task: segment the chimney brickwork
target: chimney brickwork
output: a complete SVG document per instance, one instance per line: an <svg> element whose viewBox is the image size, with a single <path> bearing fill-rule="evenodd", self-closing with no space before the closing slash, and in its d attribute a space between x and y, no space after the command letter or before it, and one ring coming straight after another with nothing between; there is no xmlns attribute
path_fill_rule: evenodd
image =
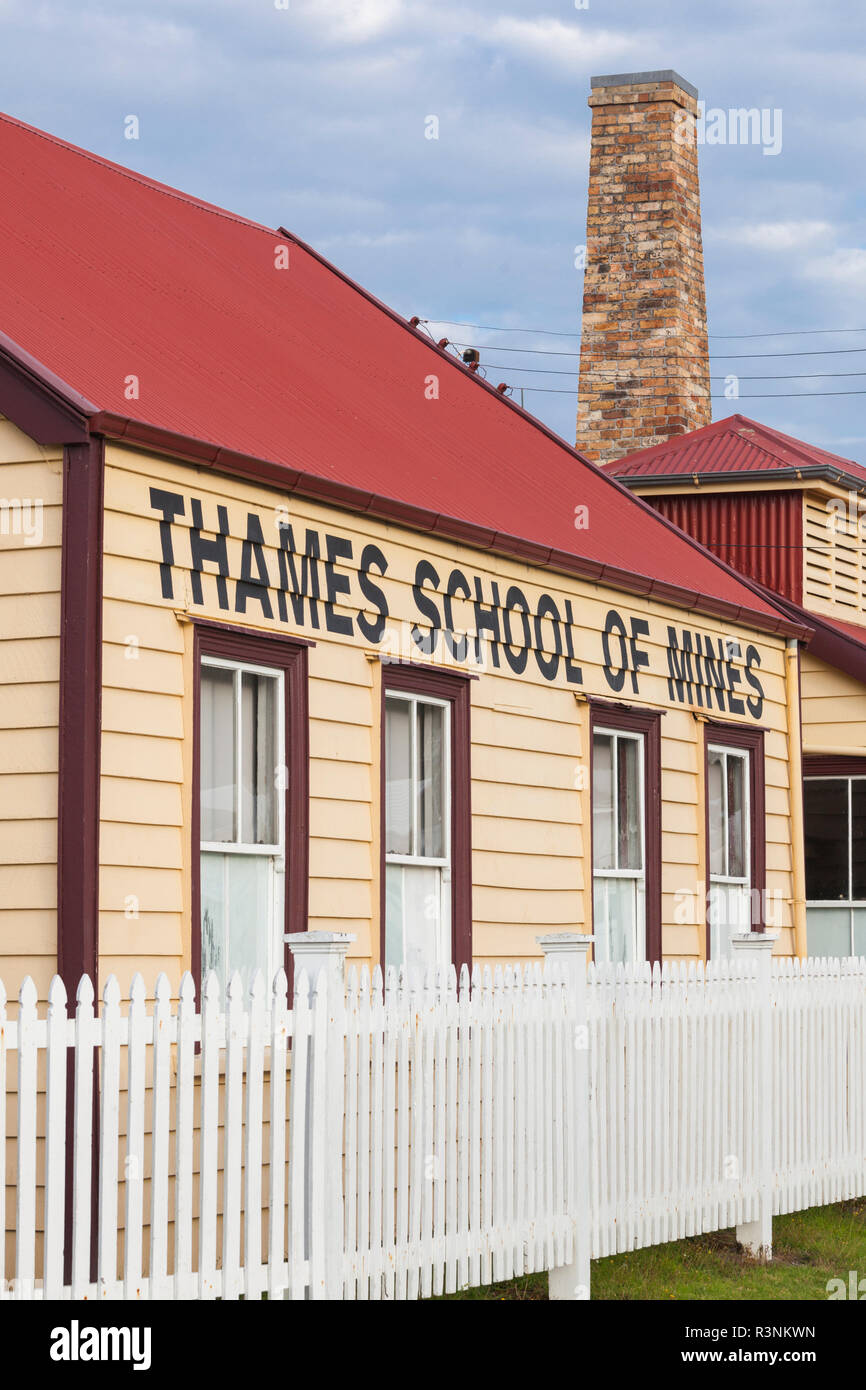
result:
<svg viewBox="0 0 866 1390"><path fill-rule="evenodd" d="M592 127L576 448L598 463L610 461L712 422L696 135L697 91L675 73L667 71L592 78Z"/></svg>

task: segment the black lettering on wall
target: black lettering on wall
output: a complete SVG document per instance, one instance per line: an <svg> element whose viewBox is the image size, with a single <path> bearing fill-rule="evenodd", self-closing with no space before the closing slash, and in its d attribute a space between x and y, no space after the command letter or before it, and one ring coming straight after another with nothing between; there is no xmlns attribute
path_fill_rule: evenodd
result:
<svg viewBox="0 0 866 1390"><path fill-rule="evenodd" d="M327 630L334 633L349 636L353 635L353 620L349 615L339 614L334 610L338 595L348 595L352 589L349 577L338 572L335 567L337 560L343 559L351 560L353 553L352 543L348 540L326 533L325 537L327 558L324 566L326 582L325 621Z"/></svg>
<svg viewBox="0 0 866 1390"><path fill-rule="evenodd" d="M162 553L162 560L159 567L162 597L168 599L174 598L171 570L174 560L171 526L172 521L185 513L184 500L181 495L150 487L150 502L153 509L161 513L159 528Z"/></svg>
<svg viewBox="0 0 866 1390"><path fill-rule="evenodd" d="M564 627L566 648L566 656L564 662L564 668L567 682L574 684L583 684L582 668L574 662L573 630L574 622L571 600L566 599L564 603L565 613Z"/></svg>
<svg viewBox="0 0 866 1390"><path fill-rule="evenodd" d="M217 564L216 583L219 607L226 611L229 607L227 580L229 569L227 547L229 528L227 508L223 505L217 505L218 531L210 540L202 536L203 518L201 501L194 497L190 499L192 525L190 532L190 544L192 565L191 582L193 601L200 605L204 603L201 576L205 562Z"/></svg>
<svg viewBox="0 0 866 1390"><path fill-rule="evenodd" d="M740 644L735 640L729 639L726 644L726 650L728 659L725 663L725 672L728 688L728 704L730 712L736 714L743 714L745 710L744 702L733 694L734 687L742 684L742 674L734 667L733 658L740 660L742 655Z"/></svg>
<svg viewBox="0 0 866 1390"><path fill-rule="evenodd" d="M431 630L427 632L418 625L413 625L411 629L412 639L424 655L431 655L435 653L442 624L438 608L432 598L423 591L424 582L428 582L434 589L438 589L440 581L438 573L428 560L420 560L416 566L413 596L418 611L429 620Z"/></svg>
<svg viewBox="0 0 866 1390"><path fill-rule="evenodd" d="M648 653L637 645L637 638L647 636L650 630L648 621L644 619L631 617L630 623L629 649L631 664L631 685L633 693L639 693L639 670L649 666L650 662Z"/></svg>
<svg viewBox="0 0 866 1390"><path fill-rule="evenodd" d="M460 663L466 660L468 640L465 635L457 636L454 625L452 599L459 594L465 598L469 598L471 592L468 581L460 570L454 569L449 576L443 601L444 627L445 641L454 659Z"/></svg>
<svg viewBox="0 0 866 1390"><path fill-rule="evenodd" d="M359 629L370 643L380 643L384 634L385 625L389 615L387 602L383 590L369 578L369 570L374 566L382 577L387 573L388 563L381 549L373 543L365 545L361 555L358 577L359 586L364 596L378 613L378 617L371 620L363 610L359 611L356 620Z"/></svg>
<svg viewBox="0 0 866 1390"><path fill-rule="evenodd" d="M543 677L548 680L555 680L562 651L562 637L560 628L561 618L557 607L551 596L543 593L539 599L534 622L536 662ZM555 650L549 657L545 657L544 637L542 623L546 617L550 620L554 640Z"/></svg>
<svg viewBox="0 0 866 1390"><path fill-rule="evenodd" d="M752 667L761 665L761 656L754 645L749 645L746 650L745 661L745 671L746 681L757 694L747 699L747 707L754 718L759 719L762 714L764 702L764 691L759 677L753 672Z"/></svg>
<svg viewBox="0 0 866 1390"><path fill-rule="evenodd" d="M715 693L716 701L720 711L726 712L726 699L724 675L724 644L721 638L716 639L718 648L714 648L713 639L705 635L703 640L704 646L704 663L706 674L706 683L711 693ZM709 709L712 703L711 699L708 695L707 706Z"/></svg>
<svg viewBox="0 0 866 1390"><path fill-rule="evenodd" d="M608 685L616 692L622 691L628 669L629 660L626 625L620 614L611 608L607 613L602 634L603 668ZM613 662L611 651L611 639L614 635L619 642L619 660L617 665Z"/></svg>
<svg viewBox="0 0 866 1390"><path fill-rule="evenodd" d="M278 609L280 621L288 622L286 593L290 600L295 624L302 627L305 623L304 614L305 600L309 605L310 625L318 630L320 623L317 602L320 598L318 562L321 554L318 534L315 530L307 529L305 537L305 553L300 558L300 581L298 577L296 561L297 555L292 525L279 524L280 547L278 554L280 589L278 593Z"/></svg>
<svg viewBox="0 0 866 1390"><path fill-rule="evenodd" d="M501 639L499 619L499 607L500 601L498 583L491 581L492 603L489 607L484 605L481 579L476 576L474 580L475 594L474 610L476 634L476 660L479 665L483 664L482 659L482 633L491 632L489 643L493 665L498 668L500 666L499 647Z"/></svg>
<svg viewBox="0 0 866 1390"><path fill-rule="evenodd" d="M531 645L531 632L529 618L529 604L523 592L516 586L512 585L507 591L503 613L503 649L509 665L516 674L522 674L526 667ZM520 611L523 628L523 645L514 650L509 616L512 611Z"/></svg>
<svg viewBox="0 0 866 1390"><path fill-rule="evenodd" d="M667 653L668 667L668 695L671 700L676 699L681 703L691 701L690 688L693 680L691 654L691 641L690 634L685 634L689 642L683 641L683 651L681 656L676 629L671 625L667 626L668 647Z"/></svg>
<svg viewBox="0 0 866 1390"><path fill-rule="evenodd" d="M252 599L260 603L264 617L270 619L274 616L269 594L270 581L264 553L264 538L260 519L256 513L248 513L246 537L242 544L241 575L236 587L235 612L245 613L247 602Z"/></svg>

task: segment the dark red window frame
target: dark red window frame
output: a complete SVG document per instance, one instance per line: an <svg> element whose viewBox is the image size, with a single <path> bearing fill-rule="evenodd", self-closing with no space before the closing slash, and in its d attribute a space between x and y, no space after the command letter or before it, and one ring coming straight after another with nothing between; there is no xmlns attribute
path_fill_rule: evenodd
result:
<svg viewBox="0 0 866 1390"><path fill-rule="evenodd" d="M448 701L451 707L451 911L452 960L458 971L463 964L472 966L471 740L471 676L465 673L452 673L433 668L396 663L382 662L380 789L380 958L384 968L386 911L386 832L385 701L390 692L401 691Z"/></svg>
<svg viewBox="0 0 866 1390"><path fill-rule="evenodd" d="M709 744L749 750L750 856L751 891L758 894L758 917L755 921L755 896L751 898L752 921L750 930L762 933L765 929L763 906L766 883L765 736L763 729L756 729L708 720L704 725L705 847L707 871L706 958L710 957L709 893L710 889L709 848L710 844L709 821Z"/></svg>
<svg viewBox="0 0 866 1390"><path fill-rule="evenodd" d="M661 814L661 712L590 698L590 821L588 833L590 881L593 877L594 865L592 838L592 799L593 771L592 740L597 727L617 731L639 733L644 736L645 935L647 960L653 963L662 960Z"/></svg>
<svg viewBox="0 0 866 1390"><path fill-rule="evenodd" d="M307 650L313 643L298 639L194 619L193 750L191 834L192 838L191 939L191 970L198 989L201 984L200 790L200 659L206 655L275 668L284 673L285 754L288 773L285 797L286 853L285 932L290 933L307 930L309 859L309 723ZM284 945L284 965L291 987L292 959L288 944Z"/></svg>

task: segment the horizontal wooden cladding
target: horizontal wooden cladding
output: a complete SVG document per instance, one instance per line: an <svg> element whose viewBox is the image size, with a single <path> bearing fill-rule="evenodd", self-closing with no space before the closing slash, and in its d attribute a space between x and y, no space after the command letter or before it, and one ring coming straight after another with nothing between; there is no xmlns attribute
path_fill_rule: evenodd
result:
<svg viewBox="0 0 866 1390"><path fill-rule="evenodd" d="M695 538L734 568L797 603L803 600L803 554L802 495L795 491L727 493L703 493L697 490L693 494L658 496L650 493L645 498L658 512Z"/></svg>
<svg viewBox="0 0 866 1390"><path fill-rule="evenodd" d="M801 658L801 688L803 743L805 751L823 749L846 750L853 756L866 754L866 694L860 682L824 662L807 650Z"/></svg>
<svg viewBox="0 0 866 1390"><path fill-rule="evenodd" d="M206 526L216 524L216 505L227 505L236 531L250 509L265 518L284 499L262 488L110 446L106 480L102 849L105 949L103 975L110 962L122 978L143 962L150 981L163 966L178 980L182 961L170 953L186 937L184 896L189 847L184 818L190 776L188 699L192 668L189 624L177 621L176 610L316 641L309 651L310 745L310 926L354 933L353 958L376 958L370 923L378 910L379 814L377 725L381 669L370 643L325 629L287 625L265 620L254 603L246 615L219 609L212 565L204 567L202 606L192 603L187 536L177 532L172 601L161 598L158 514L147 513L151 484L202 498ZM293 499L290 518L300 543L308 527L351 539L354 559L339 564L352 578L353 596L335 604L339 616L357 611L357 558L368 541L379 545L392 563L381 582L395 625L423 624L411 588L418 559L432 557L443 579L455 567L488 585L520 585L534 609L542 592L573 603L575 651L588 692L664 711L661 721L663 859L684 883L696 879L699 854L699 730L689 705L671 704L667 678L667 626L755 642L761 652L767 733L767 784L778 792L767 832L780 844L787 816L784 659L781 642L640 598L479 552L465 545ZM488 661L471 685L474 952L482 960L538 956L537 933L588 924L588 709L562 677L550 683L531 658L522 677ZM601 631L610 608L650 620L651 671L642 672L640 693L609 691L601 665ZM700 955L698 932L672 921L676 905L665 882L665 950ZM139 916L124 927L123 888L139 898ZM790 874L771 860L773 885L790 898ZM454 600L455 623L470 626L470 606ZM238 577L242 538L230 541L232 575ZM273 545L265 553L277 579Z"/></svg>
<svg viewBox="0 0 866 1390"><path fill-rule="evenodd" d="M62 492L62 462L56 451L40 448L6 420L0 420L0 494L4 507L0 541L0 976L9 992L15 992L25 974L32 974L43 998L56 961L58 751Z"/></svg>
<svg viewBox="0 0 866 1390"><path fill-rule="evenodd" d="M847 498L838 497L830 498L818 494L806 496L804 512L805 568L803 603L817 603L822 609L843 619L857 622L866 610L866 556L864 552L862 514L858 509L853 516L848 513Z"/></svg>

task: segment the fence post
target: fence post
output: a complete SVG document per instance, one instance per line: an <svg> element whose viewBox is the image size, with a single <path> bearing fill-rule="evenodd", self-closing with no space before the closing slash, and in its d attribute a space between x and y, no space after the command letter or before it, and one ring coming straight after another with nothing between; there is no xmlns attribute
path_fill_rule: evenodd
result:
<svg viewBox="0 0 866 1390"><path fill-rule="evenodd" d="M571 990L573 1005L574 1088L570 1101L572 1113L566 1117L565 1130L573 1139L573 1151L568 1169L567 1212L573 1224L573 1259L570 1265L548 1270L549 1300L582 1300L590 1298L591 1220L589 1174L589 1035L587 1013L587 956L594 936L565 932L546 935L536 938L546 957L546 966L555 962Z"/></svg>
<svg viewBox="0 0 866 1390"><path fill-rule="evenodd" d="M295 980L303 969L309 978L313 1027L306 1079L292 1076L291 1086L302 1082L306 1088L306 1152L304 1194L305 1255L310 1269L309 1296L314 1299L342 1299L344 1267L343 1121L344 1115L345 958L349 944L356 939L353 934L319 931L286 934L285 939L293 955ZM322 1017L315 1001L323 983L327 1015L324 1033L316 1028Z"/></svg>
<svg viewBox="0 0 866 1390"><path fill-rule="evenodd" d="M776 933L750 932L731 936L734 957L744 960L754 959L758 1012L756 1034L758 1053L758 1065L754 1083L757 1089L756 1111L758 1128L756 1151L758 1158L758 1196L759 1208L757 1220L736 1226L736 1240L757 1259L768 1262L772 1257L772 1205L773 1197L772 1108L773 1066L771 1024L771 958Z"/></svg>

